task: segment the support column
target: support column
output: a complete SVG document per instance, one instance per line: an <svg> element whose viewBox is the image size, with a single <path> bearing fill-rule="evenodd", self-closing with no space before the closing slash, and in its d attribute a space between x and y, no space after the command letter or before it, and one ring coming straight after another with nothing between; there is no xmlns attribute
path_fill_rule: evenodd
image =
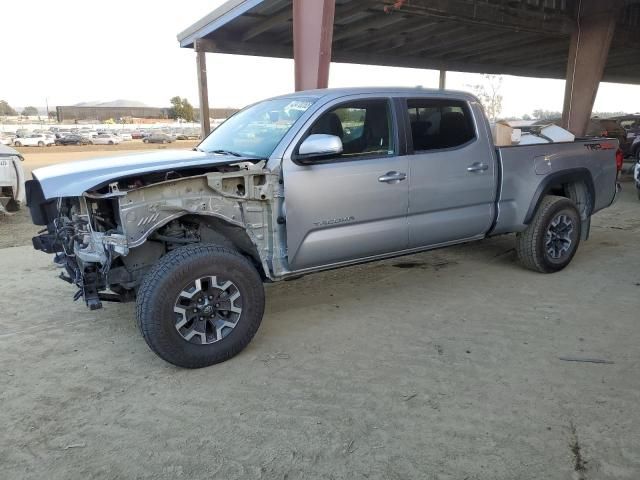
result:
<svg viewBox="0 0 640 480"><path fill-rule="evenodd" d="M204 139L210 132L210 116L208 90L205 52L199 48L197 40L195 46L196 52L196 57L198 81L199 103L201 132Z"/></svg>
<svg viewBox="0 0 640 480"><path fill-rule="evenodd" d="M446 70L441 69L440 71L439 78L439 89L443 90L444 89L446 88Z"/></svg>
<svg viewBox="0 0 640 480"><path fill-rule="evenodd" d="M295 73L295 91L319 88L327 88L328 84L335 9L335 0L293 0L293 26Z"/></svg>
<svg viewBox="0 0 640 480"><path fill-rule="evenodd" d="M572 35L569 52L566 80L565 94L562 123L564 127L578 136L583 136L587 129L600 82L602 78L613 36L615 31L616 21L623 5L623 0L615 0L604 2L597 0L581 0L578 4L578 27Z"/></svg>

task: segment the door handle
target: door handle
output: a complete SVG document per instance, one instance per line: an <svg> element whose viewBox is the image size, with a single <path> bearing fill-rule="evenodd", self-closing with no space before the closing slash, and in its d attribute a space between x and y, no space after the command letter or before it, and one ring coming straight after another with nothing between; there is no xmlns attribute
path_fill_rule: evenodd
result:
<svg viewBox="0 0 640 480"><path fill-rule="evenodd" d="M405 180L407 176L406 173L393 171L390 171L383 175L378 178L378 181L384 183L398 183L403 180Z"/></svg>
<svg viewBox="0 0 640 480"><path fill-rule="evenodd" d="M467 171L470 172L480 172L488 170L489 166L486 164L480 162L476 162L471 165L471 166L467 167Z"/></svg>

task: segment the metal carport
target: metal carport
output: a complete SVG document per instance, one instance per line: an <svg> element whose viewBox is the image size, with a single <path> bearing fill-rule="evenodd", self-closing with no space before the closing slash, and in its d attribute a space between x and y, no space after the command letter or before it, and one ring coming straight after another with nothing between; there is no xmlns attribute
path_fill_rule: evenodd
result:
<svg viewBox="0 0 640 480"><path fill-rule="evenodd" d="M327 87L330 61L336 62L432 69L441 70L441 84L446 70L566 79L563 121L570 130L579 135L586 129L600 81L640 84L640 0L411 0L407 1L361 0L231 0L177 35L181 47L195 49L197 56L201 111L208 111L205 52L287 58L295 58L296 90ZM208 118L203 117L203 130L209 131Z"/></svg>

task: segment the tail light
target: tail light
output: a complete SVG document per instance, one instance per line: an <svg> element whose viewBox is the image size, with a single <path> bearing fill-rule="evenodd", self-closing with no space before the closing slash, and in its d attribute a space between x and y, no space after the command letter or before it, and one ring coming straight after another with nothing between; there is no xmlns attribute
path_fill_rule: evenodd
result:
<svg viewBox="0 0 640 480"><path fill-rule="evenodd" d="M624 154L622 150L623 149L618 148L616 152L616 163L617 171L621 171L623 167L624 158Z"/></svg>
<svg viewBox="0 0 640 480"><path fill-rule="evenodd" d="M601 136L606 137L608 137L609 133L607 130L603 130L601 133Z"/></svg>

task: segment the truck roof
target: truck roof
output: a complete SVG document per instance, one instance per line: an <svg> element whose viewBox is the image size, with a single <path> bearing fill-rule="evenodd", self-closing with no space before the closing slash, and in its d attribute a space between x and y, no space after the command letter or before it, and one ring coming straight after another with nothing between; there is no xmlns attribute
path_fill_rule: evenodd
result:
<svg viewBox="0 0 640 480"><path fill-rule="evenodd" d="M430 89L419 87L410 88L404 87L350 87L348 88L335 88L308 90L283 95L273 98L290 98L313 97L318 99L322 98L327 99L338 98L346 96L364 94L382 95L399 94L405 96L432 96L448 98L474 102L478 101L475 96L467 92L452 90Z"/></svg>

